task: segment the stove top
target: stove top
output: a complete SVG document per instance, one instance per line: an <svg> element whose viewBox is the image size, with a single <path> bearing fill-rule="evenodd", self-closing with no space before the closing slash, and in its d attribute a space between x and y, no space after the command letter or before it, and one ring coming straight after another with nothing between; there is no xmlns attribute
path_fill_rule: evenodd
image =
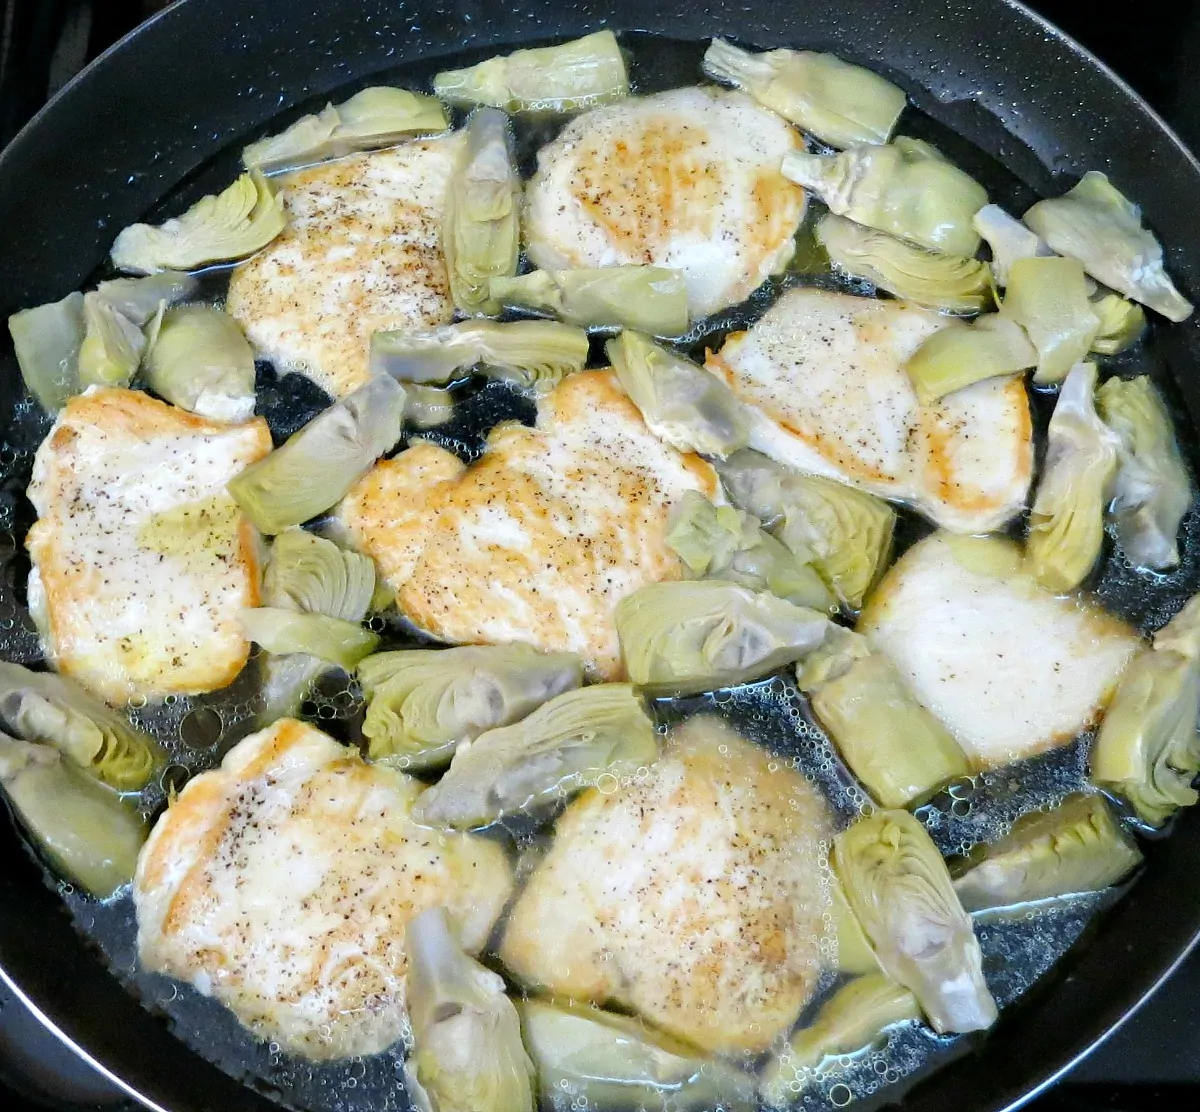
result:
<svg viewBox="0 0 1200 1112"><path fill-rule="evenodd" d="M1032 1112L1119 1112L1198 1107L1200 1097L1200 953L1188 959L1159 993L1062 1083L1031 1106ZM1144 96L1194 149L1200 150L1200 2L1196 0L1141 0L1132 19L1128 4L1066 0L1031 0L1029 5L1085 44ZM79 68L167 0L0 0L0 145L7 141L46 99ZM0 1108L7 1112L84 1112L131 1112L135 1106L118 1089L56 1040L0 981Z"/></svg>

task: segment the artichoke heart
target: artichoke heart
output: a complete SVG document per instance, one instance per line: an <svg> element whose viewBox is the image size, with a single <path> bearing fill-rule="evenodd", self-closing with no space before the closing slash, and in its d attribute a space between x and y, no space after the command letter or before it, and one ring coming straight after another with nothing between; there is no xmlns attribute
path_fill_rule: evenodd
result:
<svg viewBox="0 0 1200 1112"><path fill-rule="evenodd" d="M242 175L221 193L204 197L179 217L169 219L160 226L137 224L127 227L118 235L111 253L113 264L119 269L133 273L150 274L165 270L180 271L193 270L212 263L238 260L256 252L273 240L286 227L287 215L283 203L260 172L252 171Z"/></svg>
<svg viewBox="0 0 1200 1112"><path fill-rule="evenodd" d="M454 398L449 390L435 386L413 384L406 387L407 399L405 418L406 425L423 431L441 426L454 417Z"/></svg>
<svg viewBox="0 0 1200 1112"><path fill-rule="evenodd" d="M987 202L986 192L979 184L948 161L936 148L918 139L901 136L886 145L859 145L834 156L795 151L786 155L780 168L786 177L819 195L833 213L923 247L953 255L973 257L980 243L973 225L973 217Z"/></svg>
<svg viewBox="0 0 1200 1112"><path fill-rule="evenodd" d="M500 308L490 297L489 280L516 274L520 241L521 182L513 157L507 117L495 108L481 108L472 113L466 127L466 141L448 187L442 231L442 241L451 292L456 307L467 315L494 314Z"/></svg>
<svg viewBox="0 0 1200 1112"><path fill-rule="evenodd" d="M565 1095L585 1097L590 1108L654 1108L667 1104L678 1112L706 1112L719 1107L732 1112L753 1109L753 1085L747 1074L722 1060L706 1058L687 1044L650 1029L636 1019L574 1002L531 998L518 1003L526 1047L535 1064L542 1098L550 1105Z"/></svg>
<svg viewBox="0 0 1200 1112"><path fill-rule="evenodd" d="M1104 422L1118 437L1118 466L1111 507L1122 552L1133 565L1163 571L1179 565L1177 538L1180 524L1192 501L1191 483L1177 444L1173 423L1163 400L1148 377L1140 376L1130 379L1109 378L1097 391L1097 403Z"/></svg>
<svg viewBox="0 0 1200 1112"><path fill-rule="evenodd" d="M97 780L120 792L139 791L147 785L164 758L156 739L131 725L125 717L102 703L69 678L52 673L34 672L17 664L0 661L0 721L21 740L46 743L62 753Z"/></svg>
<svg viewBox="0 0 1200 1112"><path fill-rule="evenodd" d="M797 671L798 686L809 696L815 713L850 768L877 803L885 807L903 807L922 802L947 781L969 775L971 769L964 753L938 719L915 699L892 662L884 655L872 653L865 638L837 627Z"/></svg>
<svg viewBox="0 0 1200 1112"><path fill-rule="evenodd" d="M992 254L991 269L996 282L1001 287L1007 286L1011 265L1019 259L1049 256L1054 254L1036 233L1008 213L998 204L986 204L975 214L973 225L976 231L988 245Z"/></svg>
<svg viewBox="0 0 1200 1112"><path fill-rule="evenodd" d="M1092 298L1092 308L1100 321L1099 329L1090 349L1097 354L1108 355L1117 354L1129 348L1141 338L1146 326L1146 316L1141 306L1110 290Z"/></svg>
<svg viewBox="0 0 1200 1112"><path fill-rule="evenodd" d="M448 763L459 743L472 740L487 731L519 721L550 699L582 684L582 660L572 653L543 653L519 642L507 645L403 650L381 653L362 660L357 673L368 703L362 733L368 740L371 760L388 759L405 768L429 768Z"/></svg>
<svg viewBox="0 0 1200 1112"><path fill-rule="evenodd" d="M745 90L759 102L822 141L836 148L887 142L906 103L905 92L868 69L845 62L833 54L782 49L759 53L744 50L716 37L704 55L703 68L707 76Z"/></svg>
<svg viewBox="0 0 1200 1112"><path fill-rule="evenodd" d="M1074 259L1055 257L1021 258L1011 265L1001 313L1024 328L1038 355L1034 380L1039 386L1062 382L1072 367L1087 356L1098 333L1101 323L1089 300L1087 281L1082 266Z"/></svg>
<svg viewBox="0 0 1200 1112"><path fill-rule="evenodd" d="M635 332L625 331L606 344L606 352L622 387L640 411L647 425L655 435L680 451L692 451L723 458L748 443L750 422L746 409L724 382L689 360Z"/></svg>
<svg viewBox="0 0 1200 1112"><path fill-rule="evenodd" d="M483 374L544 393L554 388L566 375L582 369L587 362L589 347L586 331L555 321L524 321L504 322L472 320L421 331L376 332L371 339L371 368L377 374L385 373L400 381L423 384L448 382L477 366Z"/></svg>
<svg viewBox="0 0 1200 1112"><path fill-rule="evenodd" d="M304 613L282 607L261 607L242 610L240 617L246 637L271 654L306 654L350 671L379 645L379 636L357 623L320 614Z"/></svg>
<svg viewBox="0 0 1200 1112"><path fill-rule="evenodd" d="M988 1028L997 1017L997 1008L982 975L980 948L969 917L957 897L946 865L924 826L906 810L882 811L858 820L835 839L832 862L850 905L888 976L911 991L938 1033L966 1032Z"/></svg>
<svg viewBox="0 0 1200 1112"><path fill-rule="evenodd" d="M145 328L161 310L192 297L197 291L199 284L196 278L188 274L164 271L137 278L119 278L100 282L95 292L118 312L140 328Z"/></svg>
<svg viewBox="0 0 1200 1112"><path fill-rule="evenodd" d="M793 551L762 529L756 518L731 506L715 506L700 492L687 491L672 510L666 539L693 577L727 580L752 590L766 591L795 604L830 613L838 608L835 597L813 566L815 558L811 552Z"/></svg>
<svg viewBox="0 0 1200 1112"><path fill-rule="evenodd" d="M1063 196L1038 202L1025 213L1024 221L1058 253L1079 260L1088 274L1105 285L1177 322L1187 319L1194 307L1180 294L1165 271L1163 249L1154 235L1143 226L1140 211L1102 173L1094 171L1086 173L1077 185Z"/></svg>
<svg viewBox="0 0 1200 1112"><path fill-rule="evenodd" d="M431 907L408 921L404 947L408 962L404 1000L411 1023L413 1046L405 1071L417 1107L427 1107L434 1112L534 1112L534 1069L522 1043L520 1018L505 992L504 980L463 951L444 907Z"/></svg>
<svg viewBox="0 0 1200 1112"><path fill-rule="evenodd" d="M439 72L434 79L435 96L455 105L486 105L508 111L569 112L621 99L629 94L629 83L624 58L612 30L605 30L556 46L519 50L508 55L492 57L469 68Z"/></svg>
<svg viewBox="0 0 1200 1112"><path fill-rule="evenodd" d="M484 827L505 815L524 810L582 787L594 785L604 777L614 780L655 762L658 753L655 729L640 698L629 684L601 684L563 692L517 723L492 729L458 745L446 775L419 797L413 814L423 823L460 828Z"/></svg>
<svg viewBox="0 0 1200 1112"><path fill-rule="evenodd" d="M994 285L988 264L972 258L935 251L913 245L886 233L874 230L829 212L818 222L816 236L836 266L851 276L867 280L893 295L929 307L954 313L975 314L994 303Z"/></svg>
<svg viewBox="0 0 1200 1112"><path fill-rule="evenodd" d="M883 500L835 481L793 471L748 448L717 465L727 495L738 506L762 520L785 546L799 555L814 554L815 565L848 609L855 612L889 560L896 514Z"/></svg>
<svg viewBox="0 0 1200 1112"><path fill-rule="evenodd" d="M922 1012L915 995L882 973L871 973L854 979L839 989L821 1008L813 1023L800 1029L793 1037L786 1049L769 1062L760 1081L760 1092L768 1106L784 1107L794 1103L797 1093L794 1082L804 1082L827 1058L864 1051L878 1043L888 1029L899 1024L922 1020Z"/></svg>
<svg viewBox="0 0 1200 1112"><path fill-rule="evenodd" d="M755 593L737 585L713 580L653 583L623 598L616 608L616 622L627 674L633 683L655 695L681 695L727 687L755 680L796 661L821 644L831 623L824 614L793 604L767 593Z"/></svg>
<svg viewBox="0 0 1200 1112"><path fill-rule="evenodd" d="M387 86L365 88L338 106L328 104L321 112L302 117L282 132L248 145L242 153L244 167L271 173L345 156L352 153L391 145L410 135L438 133L448 129L449 121L445 108L433 97Z"/></svg>
<svg viewBox="0 0 1200 1112"><path fill-rule="evenodd" d="M905 364L905 369L922 404L930 404L951 393L989 378L1014 374L1035 367L1038 363L1038 354L1023 328L1013 320L1001 313L986 313L969 324L951 323L928 336Z"/></svg>
<svg viewBox="0 0 1200 1112"><path fill-rule="evenodd" d="M830 880L831 912L837 946L836 968L838 973L854 976L878 972L880 968L879 962L847 900L842 886L834 874Z"/></svg>
<svg viewBox="0 0 1200 1112"><path fill-rule="evenodd" d="M190 305L166 310L161 319L154 341L147 354L145 369L147 383L153 391L174 405L214 420L241 423L253 415L255 400L255 370L253 350L237 322L226 313L210 305Z"/></svg>
<svg viewBox="0 0 1200 1112"><path fill-rule="evenodd" d="M1016 905L1060 896L1101 890L1123 879L1142 861L1134 839L1124 832L1101 795L1080 793L1069 797L1049 812L1033 812L1020 817L1007 835L985 849L981 860L972 860L953 884L965 909L971 912Z"/></svg>
<svg viewBox="0 0 1200 1112"><path fill-rule="evenodd" d="M85 336L84 295L73 291L61 300L18 312L8 317L8 324L20 370L27 389L47 412L56 413L69 398L80 392L79 355Z"/></svg>
<svg viewBox="0 0 1200 1112"><path fill-rule="evenodd" d="M99 899L108 898L133 878L139 852L146 836L146 825L134 806L77 769L54 748L15 740L0 733L0 784L25 828L59 873Z"/></svg>
<svg viewBox="0 0 1200 1112"><path fill-rule="evenodd" d="M1065 378L1049 424L1046 459L1031 513L1026 558L1033 575L1044 588L1063 594L1077 587L1094 567L1103 545L1105 504L1117 465L1119 440L1098 417L1093 403L1097 371L1094 364L1078 364Z"/></svg>
<svg viewBox="0 0 1200 1112"><path fill-rule="evenodd" d="M392 448L400 437L405 401L404 389L389 376L377 376L345 398L326 409L275 450L243 471L228 484L229 492L262 533L273 535L318 515L338 502L377 458Z"/></svg>
<svg viewBox="0 0 1200 1112"><path fill-rule="evenodd" d="M520 276L493 278L489 286L489 298L497 304L552 313L567 323L586 328L625 328L657 336L674 337L686 332L689 326L686 283L682 271L649 265L632 265L560 270L536 270Z"/></svg>
<svg viewBox="0 0 1200 1112"><path fill-rule="evenodd" d="M1177 809L1195 804L1200 796L1191 783L1200 769L1200 735L1197 731L1200 707L1200 596L1195 597L1155 636L1152 648L1143 649L1127 668L1106 713L1090 756L1090 777L1094 784L1126 799L1145 823L1160 827Z"/></svg>
<svg viewBox="0 0 1200 1112"><path fill-rule="evenodd" d="M121 387L128 386L139 366L146 347L146 339L141 328L123 314L94 290L84 295L83 305L85 326L85 336L79 352L78 368L81 387L98 386Z"/></svg>

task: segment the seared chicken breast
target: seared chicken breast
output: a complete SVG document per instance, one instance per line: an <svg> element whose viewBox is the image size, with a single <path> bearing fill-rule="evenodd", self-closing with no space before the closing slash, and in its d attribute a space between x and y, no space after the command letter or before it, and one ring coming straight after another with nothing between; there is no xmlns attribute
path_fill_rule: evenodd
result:
<svg viewBox="0 0 1200 1112"><path fill-rule="evenodd" d="M978 768L1001 765L1068 743L1096 722L1114 690L1121 672L1141 642L1133 630L1084 598L1056 596L1038 585L1022 568L1020 551L1008 540L934 535L911 548L884 577L860 619L860 630L895 663L919 700L943 721Z"/></svg>
<svg viewBox="0 0 1200 1112"><path fill-rule="evenodd" d="M872 299L813 289L795 289L785 293L751 330L731 335L718 353L709 355L707 365L748 404L752 425L752 447L803 472L834 478L888 499L909 503L943 527L961 533L982 533L1000 527L1023 509L1033 470L1032 431L1026 387L1019 377L988 379L928 405L920 404L903 366L925 338L946 324L947 317L901 301Z"/></svg>
<svg viewBox="0 0 1200 1112"><path fill-rule="evenodd" d="M614 1002L634 1010L655 1025L706 1050L732 1054L763 1051L792 1024L814 990L821 971L819 951L829 899L823 864L830 823L824 801L800 774L714 719L698 718L673 732L657 765L608 794L593 789L570 804L556 825L553 843L511 911L501 949L503 962L526 984L579 1000Z"/></svg>
<svg viewBox="0 0 1200 1112"><path fill-rule="evenodd" d="M28 494L39 516L26 538L32 565L28 594L51 663L115 705L133 698L200 693L229 685L245 664L250 648L238 619L241 608L259 605L256 533L224 488L235 475L271 450L271 438L264 420L232 426L190 414L135 390L95 389L69 400L36 455Z"/></svg>
<svg viewBox="0 0 1200 1112"><path fill-rule="evenodd" d="M273 1040L289 1052L320 1060L377 1053L399 1040L404 1030L405 925L420 911L445 906L469 951L481 950L511 890L511 869L499 845L484 838L421 828L407 816L421 783L386 766L366 764L358 754L307 724L285 718L234 746L219 767L192 780L155 826L140 855L134 886L140 960L145 968L182 979L226 1005L260 1038Z"/></svg>
<svg viewBox="0 0 1200 1112"><path fill-rule="evenodd" d="M226 308L239 321L259 355L272 361L280 372L299 370L335 397L343 397L368 381L369 336L377 330L429 327L452 320L453 308L440 239L447 185L461 146L461 136L453 135L317 165L276 179L289 213L289 225L268 247L235 269L230 282Z"/></svg>
<svg viewBox="0 0 1200 1112"><path fill-rule="evenodd" d="M700 317L741 301L771 275L782 270L793 255L793 237L804 214L805 192L779 172L784 155L803 146L798 133L743 92L709 88L684 88L596 108L577 117L539 153L537 171L528 186L525 230L530 258L543 269L652 264L684 271L692 316Z"/></svg>
<svg viewBox="0 0 1200 1112"><path fill-rule="evenodd" d="M596 678L617 679L622 671L613 611L621 598L647 583L681 576L680 562L664 540L670 507L689 489L715 496L718 484L712 468L696 455L684 455L653 437L609 370L570 375L540 403L536 429L506 422L492 430L484 456L466 470L442 450L419 444L373 470L350 491L338 513L349 540L374 558L397 595L399 607L417 626L440 639L458 643L526 642L542 650L579 652Z"/></svg>

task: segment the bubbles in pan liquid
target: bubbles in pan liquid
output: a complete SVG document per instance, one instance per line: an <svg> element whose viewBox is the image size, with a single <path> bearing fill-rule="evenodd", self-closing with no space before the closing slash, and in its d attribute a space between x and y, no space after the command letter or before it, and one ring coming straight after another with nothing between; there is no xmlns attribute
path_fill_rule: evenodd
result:
<svg viewBox="0 0 1200 1112"><path fill-rule="evenodd" d="M321 1112L400 1112L411 1107L403 1087L403 1046L366 1059L318 1065L290 1057L271 1044L256 1041L224 1007L187 986L137 967L133 905L128 895L100 905L64 887L64 898L80 929L99 946L115 975L190 1046L232 1076L285 1107ZM779 768L795 769L828 798L839 830L873 807L814 718L789 675L742 687L653 705L661 732L697 712L715 713L776 756ZM1058 751L950 786L916 811L945 855L957 854L1002 836L1021 813L1051 805L1085 783L1087 737ZM144 794L148 814L162 809L167 793L218 762L233 744L254 729L260 706L258 656L230 688L201 697L172 699L132 709L132 718L162 741L169 755L164 777ZM912 1023L889 1031L885 1045L866 1053L829 1060L794 1081L794 1107L818 1112L850 1106L863 1112L894 1102L908 1085L969 1045ZM22 400L13 409L0 450L0 656L29 664L40 660L39 642L25 605L26 556L20 543L34 518L25 493L34 451L51 424L37 406ZM999 1003L1007 1007L1085 935L1111 894L1058 901L976 919L988 983ZM1129 567L1112 548L1092 584L1107 607L1147 632L1161 625L1197 587L1200 576L1200 514L1193 512L1184 524L1181 568L1167 576L1148 576ZM469 461L479 457L489 429L504 419L531 423L536 412L529 400L500 383L471 382L455 388L456 412L451 422L420 434ZM683 344L695 355L761 316L783 289L800 284L870 294L869 286L836 276L813 249L807 223L789 272L768 282L745 303L698 324ZM630 33L623 37L637 91L650 92L696 82L704 45ZM1014 176L946 127L910 108L905 115L905 132L932 141L984 182L993 201L1020 212L1035 198ZM330 401L309 379L258 364L257 412L266 418L278 444ZM301 714L343 741L357 742L363 694L343 673L328 673L315 687ZM544 822L506 820L489 834L511 846L519 877L529 873L549 843ZM189 180L184 191L163 201L164 216L233 179L245 136ZM1152 373L1186 423L1158 351L1152 341L1118 358L1122 371ZM370 82L426 88L434 70L448 64L469 64L491 52L482 50L452 62L448 58L373 75ZM554 120L516 121L517 150L524 177L532 173L537 149L556 133ZM427 642L391 618L381 630L386 648ZM900 550L929 531L927 524L902 511L897 543ZM585 1093L563 1090L549 1103L565 1112L593 1108ZM205 296L220 301L228 272L217 269L205 277ZM804 1014L809 1019L838 981L829 974ZM1035 396L1035 427L1044 430L1052 398ZM602 337L597 336L591 365L602 365ZM667 1093L655 1109L675 1109L677 1101ZM833 956L828 938L821 953Z"/></svg>

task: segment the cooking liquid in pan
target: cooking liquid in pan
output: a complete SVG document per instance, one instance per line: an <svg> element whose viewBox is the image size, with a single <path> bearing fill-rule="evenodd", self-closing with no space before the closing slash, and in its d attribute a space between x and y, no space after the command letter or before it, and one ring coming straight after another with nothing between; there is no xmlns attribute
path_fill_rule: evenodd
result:
<svg viewBox="0 0 1200 1112"><path fill-rule="evenodd" d="M100 905L46 874L59 888L78 928L98 947L116 977L151 1010L167 1017L180 1039L228 1073L291 1107L324 1111L406 1109L402 1045L374 1057L316 1066L256 1040L220 1005L189 987L136 967L134 907L128 895ZM778 755L781 767L795 766L827 795L839 829L870 806L810 713L789 674L711 695L658 701L653 708L662 729L699 711L720 714L739 732ZM964 853L977 843L996 839L1019 814L1053 804L1086 782L1087 735L1066 748L952 786L917 811L944 854ZM161 738L172 763L143 796L150 813L161 809L168 789L218 762L231 745L252 730L257 706L257 671L253 658L243 675L225 691L133 709L133 720ZM975 919L989 986L1002 1009L1012 1004L1068 950L1116 895L1112 892L1033 905L1020 912ZM25 495L34 451L50 425L47 417L26 399L0 445L0 656L29 664L42 658L24 599L28 562L20 543L34 516ZM893 1100L920 1075L974 1043L970 1038L937 1037L929 1028L907 1025L893 1030L880 1050L838 1062L796 1093L796 1107L869 1109ZM1193 511L1183 525L1180 568L1166 577L1137 573L1109 550L1090 584L1106 607L1147 632L1160 626L1200 585L1200 521ZM813 251L810 230L820 207L813 203L801 232L796 259L788 273L767 283L749 301L697 325L687 340L694 357L757 318L784 288L809 284L870 294L870 285L833 276ZM424 435L469 460L479 455L487 430L504 419L533 420L534 405L501 383L459 388L454 420ZM909 106L896 130L930 140L986 187L992 199L1011 211L1022 212L1036 196L1004 167L954 132ZM635 33L622 35L635 91L645 93L698 83L704 44ZM279 375L260 362L257 405L279 442L316 414L330 399L301 375ZM353 682L333 674L323 677L303 711L306 717L347 742L356 738L362 696ZM289 112L262 129L262 135L280 130L300 114L343 99L366 84L390 83L425 90L439 69L471 64L494 51L477 51L376 74ZM159 221L231 181L249 134L203 166L146 218ZM1154 324L1141 344L1106 364L1151 373L1169 401L1176 399L1169 374L1156 353ZM517 119L514 124L523 176L532 174L537 149L556 134L562 119ZM549 840L550 823L521 820L500 823L491 833L517 855ZM897 536L897 555L932 528L916 515L902 510ZM410 629L377 621L388 649L422 642ZM1041 443L1054 396L1033 392L1034 422ZM585 1092L562 1091L552 1106L577 1111L590 1107ZM220 301L228 273L218 268L207 277L203 295ZM840 980L829 973L802 1020L807 1021ZM591 366L603 365L602 337L596 337ZM1174 405L1177 428L1189 428L1182 406ZM675 1107L666 1092L661 1107Z"/></svg>

